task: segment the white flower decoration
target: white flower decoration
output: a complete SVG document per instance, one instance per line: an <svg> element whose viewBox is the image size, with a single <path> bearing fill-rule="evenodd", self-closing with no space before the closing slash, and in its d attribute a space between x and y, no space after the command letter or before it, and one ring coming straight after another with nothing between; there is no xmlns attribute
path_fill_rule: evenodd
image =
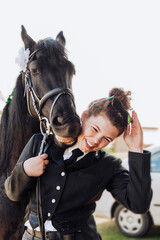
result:
<svg viewBox="0 0 160 240"><path fill-rule="evenodd" d="M15 60L15 61L20 67L20 71L21 71L25 72L27 67L27 64L29 60L30 51L28 47L25 51L25 48L23 47L19 50L18 55Z"/></svg>

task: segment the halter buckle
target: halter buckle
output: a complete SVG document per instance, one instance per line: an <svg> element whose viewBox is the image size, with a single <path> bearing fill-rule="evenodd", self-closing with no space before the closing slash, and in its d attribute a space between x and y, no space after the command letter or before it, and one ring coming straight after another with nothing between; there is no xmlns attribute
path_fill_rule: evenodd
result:
<svg viewBox="0 0 160 240"><path fill-rule="evenodd" d="M47 134L47 137L50 133L51 126L47 118L46 117L42 117L44 118L41 118L40 123L40 128L42 135Z"/></svg>

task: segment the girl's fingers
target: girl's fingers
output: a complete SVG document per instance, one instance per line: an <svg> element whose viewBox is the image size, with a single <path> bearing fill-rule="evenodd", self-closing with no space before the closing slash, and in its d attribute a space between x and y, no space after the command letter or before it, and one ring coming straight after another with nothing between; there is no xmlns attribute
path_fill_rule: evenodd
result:
<svg viewBox="0 0 160 240"><path fill-rule="evenodd" d="M133 120L133 124L139 126L140 126L140 123L136 112L134 111L132 112Z"/></svg>
<svg viewBox="0 0 160 240"><path fill-rule="evenodd" d="M130 131L130 127L129 124L128 124L126 129L124 133L124 137L128 135L129 135Z"/></svg>
<svg viewBox="0 0 160 240"><path fill-rule="evenodd" d="M142 132L142 128L137 115L135 111L133 111L133 124L132 122L133 129L137 130L138 131Z"/></svg>
<svg viewBox="0 0 160 240"><path fill-rule="evenodd" d="M45 166L49 164L49 160L44 160L44 164Z"/></svg>
<svg viewBox="0 0 160 240"><path fill-rule="evenodd" d="M44 159L48 158L48 154L45 153L41 155L41 158Z"/></svg>

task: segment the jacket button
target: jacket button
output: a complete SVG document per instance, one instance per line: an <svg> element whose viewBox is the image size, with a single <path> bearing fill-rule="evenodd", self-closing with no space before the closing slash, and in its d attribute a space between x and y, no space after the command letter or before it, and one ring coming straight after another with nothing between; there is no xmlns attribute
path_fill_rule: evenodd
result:
<svg viewBox="0 0 160 240"><path fill-rule="evenodd" d="M60 186L57 186L56 189L59 190L60 190Z"/></svg>
<svg viewBox="0 0 160 240"><path fill-rule="evenodd" d="M46 214L48 215L49 218L51 215L51 213Z"/></svg>
<svg viewBox="0 0 160 240"><path fill-rule="evenodd" d="M52 203L55 203L57 201L54 199L52 199Z"/></svg>
<svg viewBox="0 0 160 240"><path fill-rule="evenodd" d="M61 176L65 176L65 172L61 172Z"/></svg>

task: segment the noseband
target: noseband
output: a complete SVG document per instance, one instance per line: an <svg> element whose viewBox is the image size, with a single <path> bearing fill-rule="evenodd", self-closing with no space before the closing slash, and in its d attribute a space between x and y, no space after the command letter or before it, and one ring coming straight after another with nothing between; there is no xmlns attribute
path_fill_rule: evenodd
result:
<svg viewBox="0 0 160 240"><path fill-rule="evenodd" d="M74 97L72 91L68 88L57 88L53 89L45 94L41 99L38 97L33 87L33 85L32 83L29 69L28 68L25 74L25 90L24 95L28 96L27 97L27 104L28 110L31 116L35 117L35 115L30 103L29 92L31 97L33 107L41 123L43 123L43 121L45 121L46 129L49 128L50 128L51 120L51 116L55 105L57 101L63 94L67 94L71 97L74 104ZM41 115L41 111L45 102L50 98L53 96L55 96L55 98L53 102L50 110L49 121L48 120L46 117L42 117ZM33 57L40 49L37 49L31 54L29 58ZM43 133L42 127L40 124L41 132ZM30 60L29 63L31 62Z"/></svg>

